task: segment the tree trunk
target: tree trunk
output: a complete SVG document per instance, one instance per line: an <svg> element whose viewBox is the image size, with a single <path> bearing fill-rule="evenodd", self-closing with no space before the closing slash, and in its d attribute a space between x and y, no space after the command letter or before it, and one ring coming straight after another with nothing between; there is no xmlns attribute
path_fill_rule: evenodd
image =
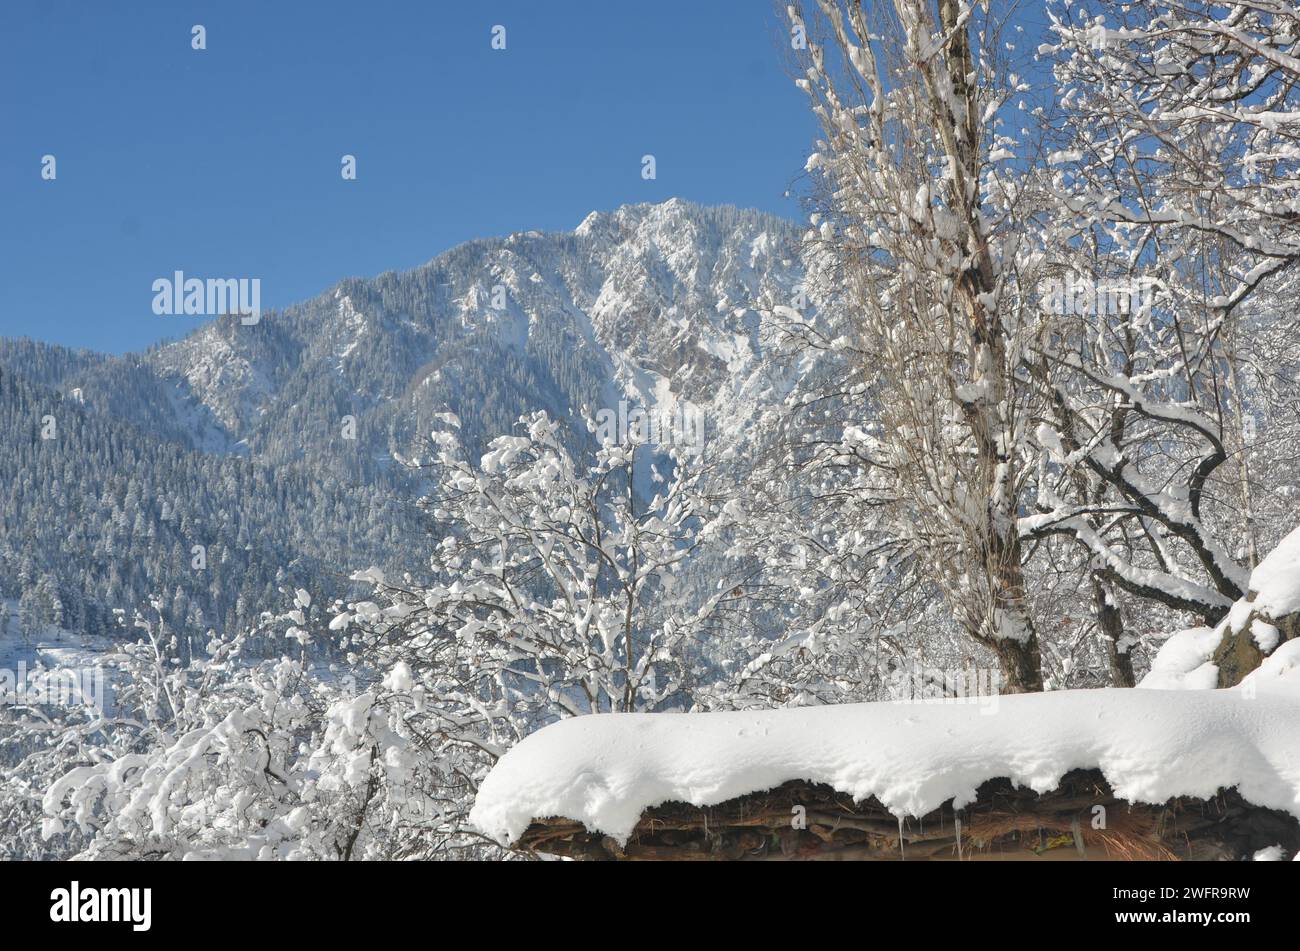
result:
<svg viewBox="0 0 1300 951"><path fill-rule="evenodd" d="M1001 693L1007 694L1033 692L1040 692L1044 689L1039 641L1027 606L1019 536L1013 529L1008 536L1000 533L998 520L994 519L989 529L987 569L992 595L992 615L988 620L990 636L986 642L998 658L1002 676Z"/></svg>
<svg viewBox="0 0 1300 951"><path fill-rule="evenodd" d="M1007 694L1042 692L1044 688L1041 670L1041 656L1036 636L1027 641L1001 640L992 646L997 655L1001 669L1002 681L1000 693Z"/></svg>
<svg viewBox="0 0 1300 951"><path fill-rule="evenodd" d="M1134 687L1136 683L1131 655L1124 645L1124 625L1121 611L1115 600L1114 591L1098 573L1093 572L1091 576L1092 591L1099 630L1106 644L1112 683L1115 687Z"/></svg>

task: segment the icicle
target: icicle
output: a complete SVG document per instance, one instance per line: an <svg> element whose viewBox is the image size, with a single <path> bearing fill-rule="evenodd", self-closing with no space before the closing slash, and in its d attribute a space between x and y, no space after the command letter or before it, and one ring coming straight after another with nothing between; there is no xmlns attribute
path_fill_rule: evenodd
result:
<svg viewBox="0 0 1300 951"><path fill-rule="evenodd" d="M898 817L899 843L900 851L900 859L905 861L904 834L904 822L903 818L900 814Z"/></svg>
<svg viewBox="0 0 1300 951"><path fill-rule="evenodd" d="M954 815L954 821L956 838L957 852L959 861L963 860L962 847L962 824L959 816Z"/></svg>
<svg viewBox="0 0 1300 951"><path fill-rule="evenodd" d="M1078 817L1077 816L1072 819L1071 828L1075 846L1080 858L1087 859L1087 853Z"/></svg>

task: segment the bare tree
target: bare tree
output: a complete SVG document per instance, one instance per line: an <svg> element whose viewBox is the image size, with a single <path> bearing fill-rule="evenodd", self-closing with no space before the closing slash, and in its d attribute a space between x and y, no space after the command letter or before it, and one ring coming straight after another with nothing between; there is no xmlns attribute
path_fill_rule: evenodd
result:
<svg viewBox="0 0 1300 951"><path fill-rule="evenodd" d="M870 355L881 424L874 463L891 478L899 532L919 550L967 634L998 656L1007 692L1042 690L1039 639L1027 605L1018 517L1023 493L1034 467L1026 442L1034 392L1017 377L1020 356L1039 334L1041 316L1020 291L1039 258L1024 243L1018 208L1025 165L1010 160L1032 144L1004 134L997 114L1021 85L1001 55L1002 25L992 13L953 1L897 0L891 5L819 0L790 7L794 27L808 36L799 84L807 93L825 134L808 164L822 186L822 209L815 219L822 285L843 292L862 329L863 347Z"/></svg>

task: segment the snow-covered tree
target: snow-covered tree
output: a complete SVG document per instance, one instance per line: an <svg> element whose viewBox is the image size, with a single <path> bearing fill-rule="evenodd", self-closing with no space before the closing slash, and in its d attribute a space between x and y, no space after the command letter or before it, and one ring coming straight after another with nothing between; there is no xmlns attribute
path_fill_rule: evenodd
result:
<svg viewBox="0 0 1300 951"><path fill-rule="evenodd" d="M867 490L893 514L888 537L918 553L969 635L998 656L1011 690L1039 682L1042 619L1054 634L1046 665L1060 684L1103 649L1111 683L1133 685L1132 647L1174 613L1215 621L1239 597L1261 542L1257 507L1276 503L1252 466L1294 444L1293 383L1291 348L1258 345L1293 282L1300 225L1296 187L1296 10L1286 3L1083 3L1053 7L1052 37L1036 53L1053 68L1057 89L1034 88L1017 68L1018 28L1008 28L1003 5L909 0L874 6L819 0L789 9L810 38L799 79L824 130L809 164L818 205L809 242L814 290L845 301L870 368L862 399L873 406L860 456L881 478Z"/></svg>
<svg viewBox="0 0 1300 951"><path fill-rule="evenodd" d="M899 0L891 6L820 0L790 7L791 18L810 36L798 83L809 96L824 133L807 165L821 186L819 212L815 217L814 280L842 294L859 324L863 349L871 355L878 430L864 433L864 453L888 480L897 534L919 552L967 633L999 658L1007 691L1042 689L1039 637L1028 609L1018 515L1033 464L1026 440L1035 414L1034 393L1019 374L1021 354L1042 332L1041 316L1022 289L1033 284L1039 255L1024 226L1025 163L1035 139L1006 129L1000 115L1023 85L1005 60L1002 25L987 5Z"/></svg>
<svg viewBox="0 0 1300 951"><path fill-rule="evenodd" d="M471 707L534 706L573 715L606 711L654 710L672 704L687 675L686 658L722 594L700 605L689 604L677 586L679 572L706 541L699 531L713 504L701 491L702 471L693 456L630 441L601 446L585 464L569 454L556 423L539 413L520 421L524 432L494 439L478 464L464 458L453 416L435 437L437 450L427 466L436 473L436 491L426 500L429 514L447 532L433 551L425 581L412 576L391 582L378 573L361 573L360 580L373 580L380 603L357 602L336 623L356 624L418 670L440 673L439 689Z"/></svg>
<svg viewBox="0 0 1300 951"><path fill-rule="evenodd" d="M430 747L423 698L403 664L383 673L358 665L356 674L315 666L302 656L265 660L243 656L251 633L209 641L204 657L177 658L178 639L163 625L161 611L156 619L136 618L141 639L124 647L115 716L90 716L58 733L57 747L43 756L44 781L42 834L87 858L339 859L447 857L479 841L459 827L465 792L455 761ZM263 620L303 646L331 637L324 614L301 589L290 612Z"/></svg>
<svg viewBox="0 0 1300 951"><path fill-rule="evenodd" d="M374 568L355 576L374 588L370 598L332 606L328 622L306 591L296 591L293 609L228 642L214 637L201 658L188 655L165 619L136 621L145 637L128 649L119 704L140 720L134 739L99 751L52 782L43 800L51 836L70 830L89 839L86 855L281 858L430 857L489 847L463 823L477 782L498 755L533 729L558 716L685 707L699 667L700 641L717 623L718 607L734 596L729 585L702 599L678 584L678 573L713 537L706 523L717 507L700 489L704 469L689 455L636 440L602 445L582 464L567 451L556 424L540 414L521 420L522 434L497 438L476 464L466 459L450 414L423 469L435 487L426 501L430 517L446 534L434 548L427 571L392 580ZM298 649L275 661L241 656L250 638L275 643L274 628ZM312 660L340 654L348 676Z"/></svg>
<svg viewBox="0 0 1300 951"><path fill-rule="evenodd" d="M1216 623L1241 595L1260 549L1254 457L1295 439L1285 406L1293 398L1294 362L1286 346L1259 346L1293 288L1300 254L1300 58L1300 12L1290 3L1156 2L1140 4L1092 2L1053 6L1052 40L1039 50L1052 64L1061 91L1054 109L1043 113L1058 147L1048 158L1052 174L1042 184L1062 205L1043 237L1057 289L1043 298L1054 318L1050 334L1036 341L1025 365L1044 390L1043 419L1034 436L1044 453L1034 500L1039 511L1020 522L1027 539L1061 534L1082 546L1093 566L1091 583L1103 622L1119 637L1117 612L1108 610L1122 592Z"/></svg>

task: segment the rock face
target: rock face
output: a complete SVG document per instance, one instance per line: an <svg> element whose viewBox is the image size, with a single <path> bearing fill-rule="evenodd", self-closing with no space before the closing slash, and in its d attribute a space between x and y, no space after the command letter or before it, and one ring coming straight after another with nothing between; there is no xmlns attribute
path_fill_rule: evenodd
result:
<svg viewBox="0 0 1300 951"><path fill-rule="evenodd" d="M1218 669L1218 687L1229 687L1238 684L1247 674L1256 669L1283 644L1300 636L1300 528L1290 534L1253 572L1247 596L1237 603L1221 626L1221 637L1210 659Z"/></svg>

